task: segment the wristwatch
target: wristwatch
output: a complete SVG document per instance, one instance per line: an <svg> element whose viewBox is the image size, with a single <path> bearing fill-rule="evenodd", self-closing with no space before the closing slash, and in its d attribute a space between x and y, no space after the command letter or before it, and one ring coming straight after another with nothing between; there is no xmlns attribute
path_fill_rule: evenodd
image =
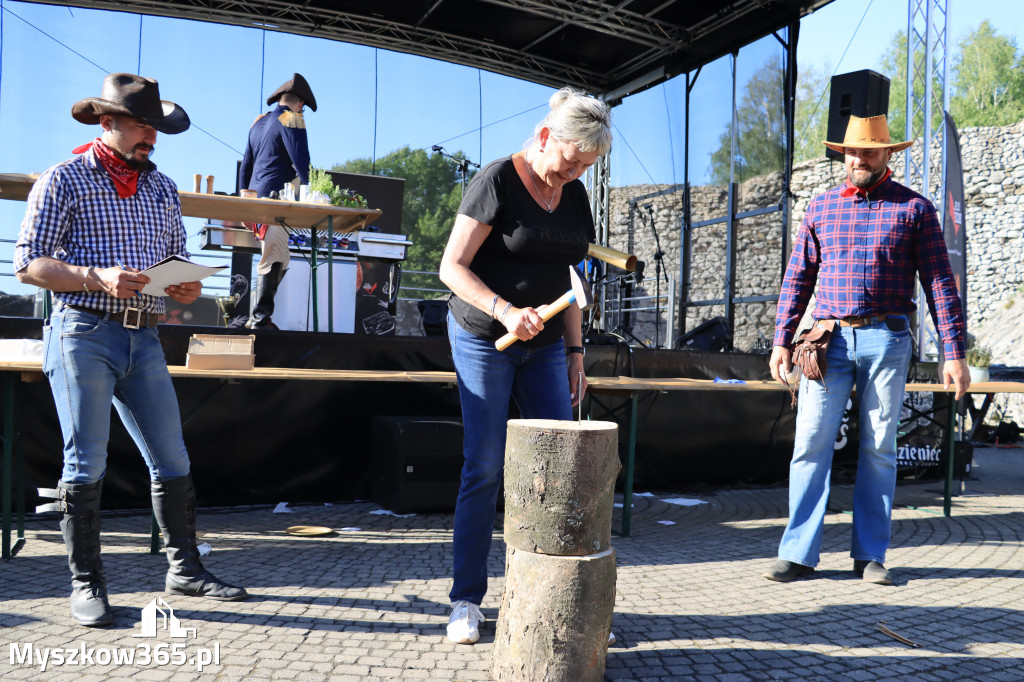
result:
<svg viewBox="0 0 1024 682"><path fill-rule="evenodd" d="M581 346L566 346L566 355L572 354L576 354L585 355L586 351L585 347Z"/></svg>

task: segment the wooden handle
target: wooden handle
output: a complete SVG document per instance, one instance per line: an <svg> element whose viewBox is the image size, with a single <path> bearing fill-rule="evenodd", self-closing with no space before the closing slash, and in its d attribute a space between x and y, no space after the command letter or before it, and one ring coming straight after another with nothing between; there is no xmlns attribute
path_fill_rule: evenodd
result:
<svg viewBox="0 0 1024 682"><path fill-rule="evenodd" d="M543 321L546 322L554 316L565 309L576 300L574 292L570 290L564 294L556 301L539 313ZM496 350L504 350L520 339L513 333L509 332L499 339L495 344Z"/></svg>

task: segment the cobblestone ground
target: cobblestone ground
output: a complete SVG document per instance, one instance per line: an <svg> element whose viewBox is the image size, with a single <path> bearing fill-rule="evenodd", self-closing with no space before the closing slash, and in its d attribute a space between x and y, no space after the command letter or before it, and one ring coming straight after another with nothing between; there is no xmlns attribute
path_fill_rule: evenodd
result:
<svg viewBox="0 0 1024 682"><path fill-rule="evenodd" d="M901 483L897 491L893 541L887 562L897 583L890 587L866 584L852 573L849 546L851 487L835 486L826 523L822 561L815 576L785 585L768 582L759 576L773 561L786 513L786 488L711 490L636 497L632 537L612 540L618 554L618 591L613 627L619 642L608 651L606 680L1024 680L1024 449L982 449L965 494L954 499L953 518L942 517L941 481ZM0 674L6 680L204 679L385 680L487 680L502 581L504 546L497 541L490 556L492 587L482 607L490 622L477 646L453 645L445 641L452 515L374 516L374 503L302 507L287 515L261 509L199 512L201 540L213 545L205 564L223 578L247 586L254 597L248 602L228 603L162 594L164 558L148 554L149 517L142 515L108 515L103 518L104 560L117 622L109 629L87 629L74 625L67 616L68 570L56 519L31 519L27 524L28 543L16 558L0 566ZM195 638L170 638L168 629L151 638L141 637L141 609L158 597L165 598L182 628L195 628ZM323 539L288 536L283 529L298 524L330 526L337 532ZM91 653L92 661L60 664L54 654L69 649ZM918 645L903 644L877 629L880 623ZM664 501L677 496L703 500L704 504L685 506ZM108 662L105 656L135 654L132 664Z"/></svg>

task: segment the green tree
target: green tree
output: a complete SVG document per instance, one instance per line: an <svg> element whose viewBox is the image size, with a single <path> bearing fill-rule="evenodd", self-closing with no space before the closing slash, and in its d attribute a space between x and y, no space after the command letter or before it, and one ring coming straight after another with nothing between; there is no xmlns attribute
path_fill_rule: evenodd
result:
<svg viewBox="0 0 1024 682"><path fill-rule="evenodd" d="M827 137L828 118L830 98L830 78L827 70L820 70L812 66L803 69L799 76L797 88L795 119L795 138L794 163L821 158L825 152L823 142Z"/></svg>
<svg viewBox="0 0 1024 682"><path fill-rule="evenodd" d="M1024 118L1024 57L1019 56L1015 38L998 35L987 20L959 43L959 53L952 69L952 91L950 107L958 126L996 126L1013 124Z"/></svg>
<svg viewBox="0 0 1024 682"><path fill-rule="evenodd" d="M1002 125L1012 124L1024 118L1024 59L1019 55L1015 38L999 35L986 20L959 43L957 52L951 54L950 110L958 127ZM899 32L880 62L882 71L891 78L889 105L889 126L894 138L903 138L906 128L907 39L905 32ZM941 83L936 74L933 81L932 130L942 124L941 99ZM923 49L914 54L915 74L923 74L925 70ZM914 78L915 99L922 102L924 89L923 78ZM920 133L923 110L916 109L914 131Z"/></svg>
<svg viewBox="0 0 1024 682"><path fill-rule="evenodd" d="M461 200L461 176L454 164L440 154L429 154L423 150L413 150L406 146L391 152L374 163L368 158L354 159L334 166L332 170L353 173L371 174L375 171L379 175L405 179L401 228L413 243L408 252L404 267L402 289L417 287L432 289L443 288L436 276L411 274L407 271L436 272ZM428 292L412 292L415 297L430 298L437 296Z"/></svg>
<svg viewBox="0 0 1024 682"><path fill-rule="evenodd" d="M881 73L890 78L889 104L887 118L891 137L895 140L905 140L906 125L907 51L907 34L902 31L897 34L881 59ZM917 76L926 72L925 54L923 50L917 50L914 55L914 99L919 105L915 107L913 132L920 134L923 126L923 102L925 86L923 79ZM931 128L935 130L942 125L941 96L941 83L937 75L933 75L932 87L933 95L931 108L932 112Z"/></svg>
<svg viewBox="0 0 1024 682"><path fill-rule="evenodd" d="M741 182L752 177L783 169L785 160L785 119L783 89L784 70L781 57L775 57L765 62L751 77L744 86L742 96L736 110L737 132L735 167L735 181ZM719 148L710 154L710 173L712 181L717 184L726 184L730 181L731 127L730 122L719 136Z"/></svg>

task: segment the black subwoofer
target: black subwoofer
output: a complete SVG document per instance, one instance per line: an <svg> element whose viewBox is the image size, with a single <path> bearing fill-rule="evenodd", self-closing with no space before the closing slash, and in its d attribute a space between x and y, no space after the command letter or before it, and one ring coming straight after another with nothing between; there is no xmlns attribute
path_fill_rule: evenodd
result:
<svg viewBox="0 0 1024 682"><path fill-rule="evenodd" d="M463 458L463 429L461 421L439 417L388 417L375 417L373 426L372 499L386 509L399 513L426 511L452 511L458 495Z"/></svg>

